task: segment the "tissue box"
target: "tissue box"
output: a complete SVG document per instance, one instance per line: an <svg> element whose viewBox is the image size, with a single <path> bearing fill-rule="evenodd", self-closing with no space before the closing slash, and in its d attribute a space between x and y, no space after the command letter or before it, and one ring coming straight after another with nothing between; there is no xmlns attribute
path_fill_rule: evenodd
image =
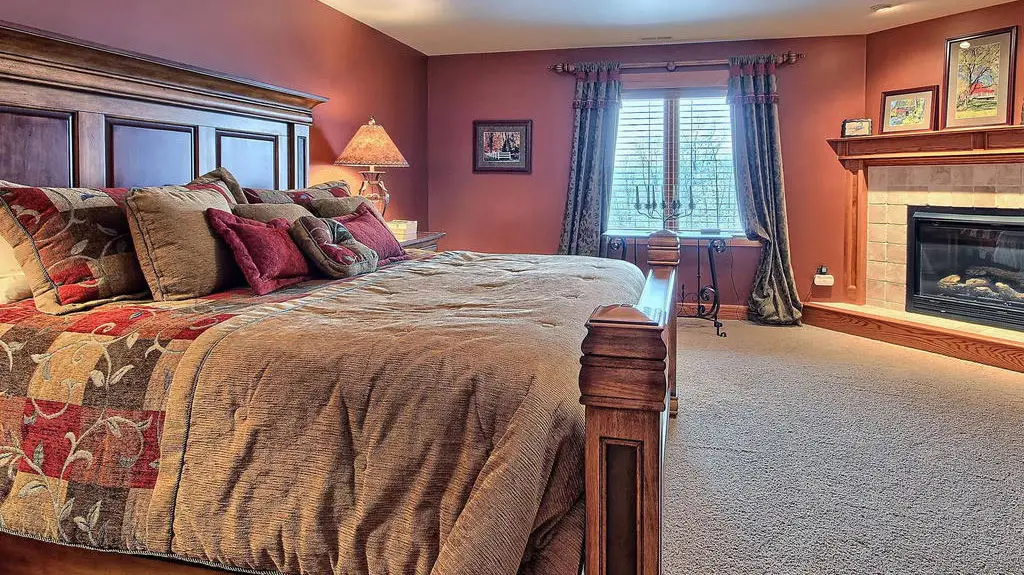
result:
<svg viewBox="0 0 1024 575"><path fill-rule="evenodd" d="M393 220L386 223L396 237L400 240L410 239L415 237L417 233L417 221L413 220Z"/></svg>

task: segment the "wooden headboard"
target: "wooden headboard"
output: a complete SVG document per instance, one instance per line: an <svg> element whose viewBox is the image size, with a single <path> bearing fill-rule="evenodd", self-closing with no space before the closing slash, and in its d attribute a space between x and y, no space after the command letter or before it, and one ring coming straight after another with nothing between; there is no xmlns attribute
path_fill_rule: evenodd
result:
<svg viewBox="0 0 1024 575"><path fill-rule="evenodd" d="M313 107L327 100L322 97L106 47L0 21L0 179L36 186L130 187L184 183L221 165L231 171L243 186L272 189L298 188L308 184L309 160L309 134Z"/></svg>

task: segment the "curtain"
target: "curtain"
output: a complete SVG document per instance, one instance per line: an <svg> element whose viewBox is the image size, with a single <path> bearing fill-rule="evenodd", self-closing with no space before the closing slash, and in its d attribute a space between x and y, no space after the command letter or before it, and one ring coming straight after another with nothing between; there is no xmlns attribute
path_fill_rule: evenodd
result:
<svg viewBox="0 0 1024 575"><path fill-rule="evenodd" d="M799 324L802 314L791 263L778 112L778 102L775 55L730 58L729 95L733 128L734 161L736 165L738 202L747 237L762 243L762 252L749 304L750 319L761 323L782 325Z"/></svg>
<svg viewBox="0 0 1024 575"><path fill-rule="evenodd" d="M576 85L574 102L574 126L568 190L559 254L599 256L601 240L611 188L621 91L620 71L618 63L576 63Z"/></svg>

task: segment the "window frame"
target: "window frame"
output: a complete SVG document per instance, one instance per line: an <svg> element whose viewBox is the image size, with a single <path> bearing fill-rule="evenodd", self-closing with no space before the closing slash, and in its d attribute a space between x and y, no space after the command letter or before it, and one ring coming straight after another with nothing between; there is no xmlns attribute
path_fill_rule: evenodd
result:
<svg viewBox="0 0 1024 575"><path fill-rule="evenodd" d="M679 100L704 98L727 97L729 89L725 86L717 87L638 88L622 90L622 100L648 100L659 99L663 100L663 145L664 163L662 187L662 201L668 204L678 198L679 152L680 125L679 120ZM678 218L668 218L663 221L664 228L674 232L681 238L695 238L708 237L710 234L703 234L698 230L680 230ZM719 236L744 237L746 233L742 230L722 230ZM617 232L627 231L648 232L639 230L613 230ZM733 174L735 178L735 162L733 162ZM734 192L739 193L734 183ZM732 134L730 125L730 139Z"/></svg>

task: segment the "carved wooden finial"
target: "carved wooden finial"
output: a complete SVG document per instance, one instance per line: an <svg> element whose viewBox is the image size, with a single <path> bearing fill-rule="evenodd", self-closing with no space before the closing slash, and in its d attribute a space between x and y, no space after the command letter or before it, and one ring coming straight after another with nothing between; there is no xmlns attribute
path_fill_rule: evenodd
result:
<svg viewBox="0 0 1024 575"><path fill-rule="evenodd" d="M680 244L678 236L673 232L666 230L662 230L650 235L648 241L648 264L651 266L677 266L679 262L679 248Z"/></svg>
<svg viewBox="0 0 1024 575"><path fill-rule="evenodd" d="M590 317L590 322L600 322L618 324L630 324L640 326L644 325L655 326L659 325L662 318L659 310L645 309L641 309L636 306L627 304L618 304L599 307Z"/></svg>

